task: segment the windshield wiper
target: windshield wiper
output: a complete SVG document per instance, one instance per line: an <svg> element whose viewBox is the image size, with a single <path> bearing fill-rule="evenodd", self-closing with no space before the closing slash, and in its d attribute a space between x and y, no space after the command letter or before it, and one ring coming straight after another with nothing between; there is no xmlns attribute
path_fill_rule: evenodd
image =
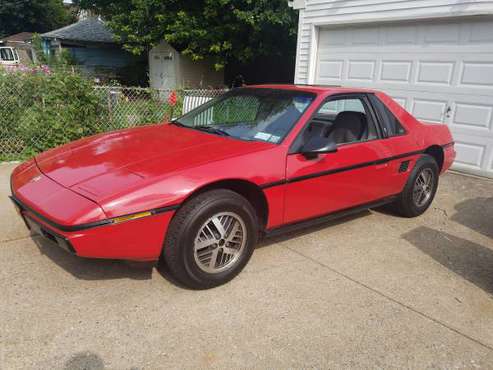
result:
<svg viewBox="0 0 493 370"><path fill-rule="evenodd" d="M211 133L223 136L231 136L229 133L221 129L213 127L214 126L194 126L190 128L192 128L210 133Z"/></svg>

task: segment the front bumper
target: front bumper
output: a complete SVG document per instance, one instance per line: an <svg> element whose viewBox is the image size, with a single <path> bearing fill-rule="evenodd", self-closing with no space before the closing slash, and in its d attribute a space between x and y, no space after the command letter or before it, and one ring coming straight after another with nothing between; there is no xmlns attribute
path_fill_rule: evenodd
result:
<svg viewBox="0 0 493 370"><path fill-rule="evenodd" d="M41 237L47 241L59 247L72 254L75 254L75 251L69 240L63 236L53 231L48 229L41 224L37 222L31 218L25 215L26 212L21 203L11 195L10 198L14 204L19 214L27 227L31 232L34 235Z"/></svg>
<svg viewBox="0 0 493 370"><path fill-rule="evenodd" d="M18 199L13 196L11 198L26 225L34 234L67 251L80 257L130 260L141 261L153 261L159 259L169 223L175 211L169 211L142 218L116 224L101 223L82 230L68 231L55 227L56 223L52 222L46 217L28 207Z"/></svg>

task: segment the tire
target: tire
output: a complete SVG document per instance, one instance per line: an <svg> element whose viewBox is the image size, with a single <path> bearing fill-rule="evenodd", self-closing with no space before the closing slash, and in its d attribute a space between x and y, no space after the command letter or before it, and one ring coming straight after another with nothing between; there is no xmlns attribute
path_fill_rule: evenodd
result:
<svg viewBox="0 0 493 370"><path fill-rule="evenodd" d="M402 192L397 200L394 204L394 209L401 215L405 217L416 217L424 213L430 206L435 196L438 187L439 169L435 159L429 155L424 154L420 157L411 173L405 186ZM428 189L422 195L428 194L422 198L414 197L415 189L419 193L417 182L422 183L424 178L425 175L431 175L432 177L426 188ZM421 199L421 202L417 201Z"/></svg>
<svg viewBox="0 0 493 370"><path fill-rule="evenodd" d="M224 284L234 278L244 267L250 259L258 239L259 229L256 213L251 204L242 196L235 192L223 189L209 191L200 194L184 204L175 215L170 224L162 252L161 262L176 281L186 287L193 289L208 289ZM224 226L224 231L221 235L222 226Z"/></svg>

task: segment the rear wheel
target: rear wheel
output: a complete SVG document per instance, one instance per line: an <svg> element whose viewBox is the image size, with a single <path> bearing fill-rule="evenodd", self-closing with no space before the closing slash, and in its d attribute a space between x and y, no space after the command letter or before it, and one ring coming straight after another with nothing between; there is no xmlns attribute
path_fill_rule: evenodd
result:
<svg viewBox="0 0 493 370"><path fill-rule="evenodd" d="M188 202L177 212L170 225L163 250L162 261L173 277L180 283L192 289L208 289L226 283L235 277L244 267L252 255L258 237L258 224L256 214L252 206L244 197L230 190L222 189L209 191L199 195Z"/></svg>
<svg viewBox="0 0 493 370"><path fill-rule="evenodd" d="M406 217L415 217L424 213L430 206L435 196L437 190L439 171L438 166L434 158L428 155L423 155L417 162L413 170L410 175L402 193L400 194L399 199L395 202L394 206L399 213Z"/></svg>

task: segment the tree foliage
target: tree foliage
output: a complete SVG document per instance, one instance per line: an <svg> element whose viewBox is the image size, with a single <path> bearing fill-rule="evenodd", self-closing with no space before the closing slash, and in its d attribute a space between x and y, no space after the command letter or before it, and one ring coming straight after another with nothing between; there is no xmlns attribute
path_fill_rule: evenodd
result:
<svg viewBox="0 0 493 370"><path fill-rule="evenodd" d="M127 50L137 54L141 53L165 40L179 51L195 60L213 58L217 69L223 68L225 64L232 60L247 62L258 56L284 55L293 58L296 47L296 13L287 6L287 0L118 0L114 1L104 0L80 0L80 6L85 9L90 9L102 15Z"/></svg>
<svg viewBox="0 0 493 370"><path fill-rule="evenodd" d="M62 0L0 0L0 36L6 36L22 32L37 32L41 33L50 31L64 26L71 23L74 19L73 13L64 7Z"/></svg>

